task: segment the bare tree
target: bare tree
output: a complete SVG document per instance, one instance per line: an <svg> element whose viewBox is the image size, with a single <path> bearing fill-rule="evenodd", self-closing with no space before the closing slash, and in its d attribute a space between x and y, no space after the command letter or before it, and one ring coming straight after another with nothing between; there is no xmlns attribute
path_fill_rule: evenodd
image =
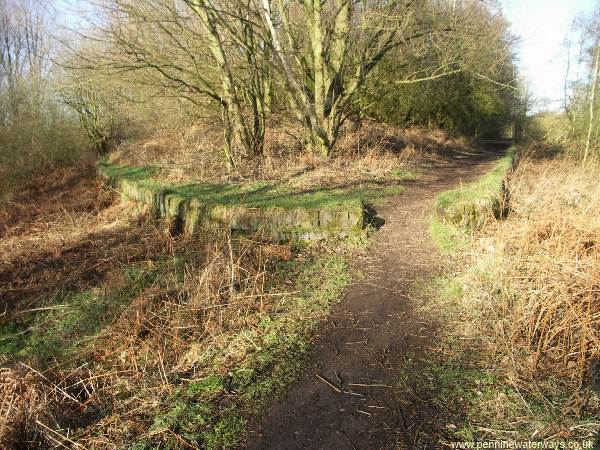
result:
<svg viewBox="0 0 600 450"><path fill-rule="evenodd" d="M598 77L600 69L600 42L597 42L595 46L594 66L592 71L591 90L589 104L589 120L588 129L583 157L583 162L585 163L589 154L592 134L594 126L594 120L596 97L596 90L598 82Z"/></svg>
<svg viewBox="0 0 600 450"><path fill-rule="evenodd" d="M481 25L481 2L474 0L459 3L437 0L224 0L98 0L105 17L89 40L99 44L92 53L87 46L76 53L88 68L100 67L116 74L143 71L145 81L202 107L211 102L220 109L224 129L226 162L232 167L237 157L262 154L266 118L270 110L270 95L273 90L287 103L290 113L304 125L306 146L314 153L327 156L336 143L342 124L354 110L357 95L380 62L392 52L407 66L416 67L415 71L399 82L411 83L438 78L467 70L470 60L488 55L486 68L477 75L497 85L495 68L503 68L502 28L487 30L488 21Z"/></svg>
<svg viewBox="0 0 600 450"><path fill-rule="evenodd" d="M115 102L118 97L106 92L106 84L98 86L97 79L90 77L82 77L72 74L63 85L59 87L59 93L62 101L74 111L87 134L94 144L99 154L105 154L108 150L108 143L110 139L114 138L117 132L117 106Z"/></svg>
<svg viewBox="0 0 600 450"><path fill-rule="evenodd" d="M201 109L212 103L220 109L225 139L224 156L229 168L234 166L236 158L242 156L261 155L263 146L265 122L268 111L266 103L268 84L268 73L263 60L255 57L267 48L261 36L252 30L252 13L250 8L245 8L242 14L234 13L231 4L214 5L202 0L102 0L98 6L104 14L102 22L96 24L95 32L85 36L95 45L73 49L79 61L79 67L90 69L96 67L118 75L134 72L143 72L144 82L172 95L192 102Z"/></svg>
<svg viewBox="0 0 600 450"><path fill-rule="evenodd" d="M405 58L405 62L418 60L421 68L402 82L411 83L435 79L465 70L469 57L480 52L487 54L499 53L498 44L504 41L478 25L477 2L470 2L468 6L449 2L402 0L376 1L339 0L328 1L310 0L295 2L280 0L261 0L263 24L270 36L269 42L273 47L273 66L285 88L291 109L295 115L307 128L307 143L314 152L327 156L335 144L341 125L352 110L353 101L368 77L385 57L393 51ZM494 83L494 68L502 65L494 63L481 76ZM485 48L481 39L495 44L491 47Z"/></svg>
<svg viewBox="0 0 600 450"><path fill-rule="evenodd" d="M598 106L597 93L600 71L600 8L590 16L577 18L573 23L570 37L566 43L568 51L572 45L573 35L577 36L579 49L577 59L572 62L569 50L564 86L564 109L566 117L569 121L570 129L565 131L568 137L568 141L585 163L593 150L597 150L600 130L597 111ZM576 72L573 80L570 74L573 65Z"/></svg>
<svg viewBox="0 0 600 450"><path fill-rule="evenodd" d="M30 0L0 0L0 88L5 104L2 117L3 123L9 123L19 115L26 99L31 99L32 87L47 73L49 52L48 37L45 18L48 12L41 2Z"/></svg>

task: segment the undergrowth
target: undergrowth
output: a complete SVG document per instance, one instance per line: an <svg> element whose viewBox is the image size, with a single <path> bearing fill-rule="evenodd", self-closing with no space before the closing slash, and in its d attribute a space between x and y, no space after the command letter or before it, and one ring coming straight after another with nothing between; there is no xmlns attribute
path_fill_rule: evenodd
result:
<svg viewBox="0 0 600 450"><path fill-rule="evenodd" d="M600 194L597 182L600 172L595 162L585 167L568 159L557 158L543 161L523 161L512 176L509 185L511 213L506 220L490 220L474 233L463 254L467 265L456 274L437 283L435 307L441 320L453 324L446 327L442 352L446 361L450 358L461 358L451 397L465 399L462 422L451 425L455 440L520 440L592 443L600 431L600 400L597 381L597 360L600 353L598 300L600 292L600 245ZM492 382L472 382L470 374L473 370ZM472 398L460 390L471 385L478 394Z"/></svg>
<svg viewBox="0 0 600 450"><path fill-rule="evenodd" d="M233 172L227 172L220 153L213 150L223 146L223 134L220 128L201 123L169 133L158 133L150 138L134 140L122 144L111 156L111 161L121 165L137 167L148 166L155 168L158 177L167 184L187 185L192 183L211 184L264 182L270 184L283 182L292 184L300 190L334 185L343 180L346 184L357 185L369 182L390 183L418 177L420 172L414 169L414 161L421 162L423 156L434 157L444 156L455 151L466 152L473 147L467 138L455 137L443 131L417 127L405 128L363 119L358 127L348 123L344 126L332 155L328 158L322 158L304 151L304 132L299 124L289 122L281 117L268 128L263 156L259 158L241 159Z"/></svg>
<svg viewBox="0 0 600 450"><path fill-rule="evenodd" d="M5 368L0 375L0 412L5 419L0 427L0 446L11 448L25 441L41 446L66 446L72 448L231 448L243 439L247 424L260 409L298 375L313 332L350 281L346 256L350 247L282 245L226 235L172 236L152 221L122 215L120 204L95 213L77 212L52 217L61 234L39 241L40 216L33 227L7 226L7 243L20 238L24 246L2 260L0 274L20 274L8 284L12 307L0 323L0 350Z"/></svg>

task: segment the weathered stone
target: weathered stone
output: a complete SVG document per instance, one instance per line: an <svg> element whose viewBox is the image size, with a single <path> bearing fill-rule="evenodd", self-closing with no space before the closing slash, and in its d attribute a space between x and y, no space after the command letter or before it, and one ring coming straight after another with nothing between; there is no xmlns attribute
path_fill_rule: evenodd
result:
<svg viewBox="0 0 600 450"><path fill-rule="evenodd" d="M348 212L348 228L352 228L357 230L364 228L364 212L362 207L358 207Z"/></svg>
<svg viewBox="0 0 600 450"><path fill-rule="evenodd" d="M174 193L167 193L162 187L146 182L127 178L107 177L104 173L102 167L98 167L98 173L108 179L108 182L121 192L123 198L138 203L158 217L164 218L171 228L176 227L178 232L192 234L200 228L207 229L216 229L227 227L234 231L247 232L259 232L273 239L284 241L293 240L320 240L332 237L346 237L363 229L363 205L345 207L313 209L299 208L254 208L238 205L206 204L195 198L189 199Z"/></svg>
<svg viewBox="0 0 600 450"><path fill-rule="evenodd" d="M182 214L184 209L183 206L186 200L184 197L173 194L165 196L164 202L166 211L165 210L166 217L177 217Z"/></svg>
<svg viewBox="0 0 600 450"><path fill-rule="evenodd" d="M326 228L332 226L335 222L335 210L322 209L320 210L319 211L319 224L320 228Z"/></svg>

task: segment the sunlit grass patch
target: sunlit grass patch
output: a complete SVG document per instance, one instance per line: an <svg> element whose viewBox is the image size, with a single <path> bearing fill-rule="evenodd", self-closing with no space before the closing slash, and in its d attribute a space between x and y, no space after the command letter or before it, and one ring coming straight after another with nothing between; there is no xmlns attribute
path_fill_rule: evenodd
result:
<svg viewBox="0 0 600 450"><path fill-rule="evenodd" d="M489 172L473 182L439 194L436 200L434 208L436 213L440 219L448 223L470 230L476 229L482 226L489 217L501 217L506 214L505 181L508 172L513 167L516 156L516 147L510 147L505 156L500 159Z"/></svg>
<svg viewBox="0 0 600 450"><path fill-rule="evenodd" d="M167 184L155 177L156 170L150 168L140 167L121 166L105 161L99 165L99 170L104 176L115 179L125 179L133 181L163 194L175 194L187 199L197 199L203 203L210 204L236 205L260 208L300 208L317 209L323 207L334 207L373 202L380 198L398 195L403 192L404 187L397 183L365 182L344 184L342 180L330 185L309 187L299 186L292 183L253 182L239 183ZM406 179L403 174L402 179Z"/></svg>
<svg viewBox="0 0 600 450"><path fill-rule="evenodd" d="M507 152L493 167L490 171L475 181L451 190L440 193L437 197L434 206L434 213L429 226L430 235L438 248L447 253L456 253L466 248L469 240L469 234L483 226L488 220L503 217L507 214L508 208L505 184L507 175L513 166L516 158L516 147L511 147Z"/></svg>
<svg viewBox="0 0 600 450"><path fill-rule="evenodd" d="M447 223L437 217L433 217L430 222L429 227L430 236L437 247L444 252L452 254L456 253L467 248L468 242L468 237L464 231L455 225L450 223Z"/></svg>

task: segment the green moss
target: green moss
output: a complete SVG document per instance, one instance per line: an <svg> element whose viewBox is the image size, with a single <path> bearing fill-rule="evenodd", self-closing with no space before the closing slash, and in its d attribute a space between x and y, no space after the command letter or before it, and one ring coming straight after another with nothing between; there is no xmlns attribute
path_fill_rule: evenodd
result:
<svg viewBox="0 0 600 450"><path fill-rule="evenodd" d="M411 181L418 180L422 175L422 171L418 169L398 169L391 172L392 175L400 180L405 181Z"/></svg>
<svg viewBox="0 0 600 450"><path fill-rule="evenodd" d="M429 228L429 232L435 245L445 253L454 254L464 250L468 244L466 233L458 227L452 224L444 222L437 217L433 217L430 222Z"/></svg>
<svg viewBox="0 0 600 450"><path fill-rule="evenodd" d="M156 170L150 167L142 167L124 166L112 163L105 159L103 159L98 164L97 169L100 174L108 178L125 178L131 180L146 180L156 174Z"/></svg>
<svg viewBox="0 0 600 450"><path fill-rule="evenodd" d="M442 299L450 301L455 300L459 300L463 296L463 292L464 288L461 280L457 278L454 279L445 277L440 280L440 296Z"/></svg>
<svg viewBox="0 0 600 450"><path fill-rule="evenodd" d="M473 403L477 401L484 400L482 397L486 397L487 388L493 386L495 379L485 372L479 369L449 362L445 364L432 365L428 370L429 378L433 381L440 399L446 401L450 401L459 398L468 403Z"/></svg>
<svg viewBox="0 0 600 450"><path fill-rule="evenodd" d="M21 350L25 346L27 330L14 323L11 323L0 325L0 354L14 354Z"/></svg>
<svg viewBox="0 0 600 450"><path fill-rule="evenodd" d="M201 380L192 382L188 385L187 390L188 395L195 396L199 395L204 396L209 396L218 394L224 390L224 377L217 375L211 375Z"/></svg>
<svg viewBox="0 0 600 450"><path fill-rule="evenodd" d="M240 441L242 435L246 428L247 423L245 419L236 415L232 415L226 417L218 422L210 433L208 433L204 436L207 449L223 449L234 448Z"/></svg>
<svg viewBox="0 0 600 450"><path fill-rule="evenodd" d="M174 401L170 404L170 408L164 412L155 416L153 423L150 427L150 431L154 433L162 433L167 430L171 431L188 442L197 446L203 439L203 434L197 431L211 422L216 412L213 405L207 402L195 402L182 398ZM184 447L181 441L169 435L166 440L159 448L167 448L178 449ZM232 430L224 426L221 427L225 429L219 430L223 435ZM211 430L209 437L213 436L215 432ZM143 444L148 446L148 443Z"/></svg>

